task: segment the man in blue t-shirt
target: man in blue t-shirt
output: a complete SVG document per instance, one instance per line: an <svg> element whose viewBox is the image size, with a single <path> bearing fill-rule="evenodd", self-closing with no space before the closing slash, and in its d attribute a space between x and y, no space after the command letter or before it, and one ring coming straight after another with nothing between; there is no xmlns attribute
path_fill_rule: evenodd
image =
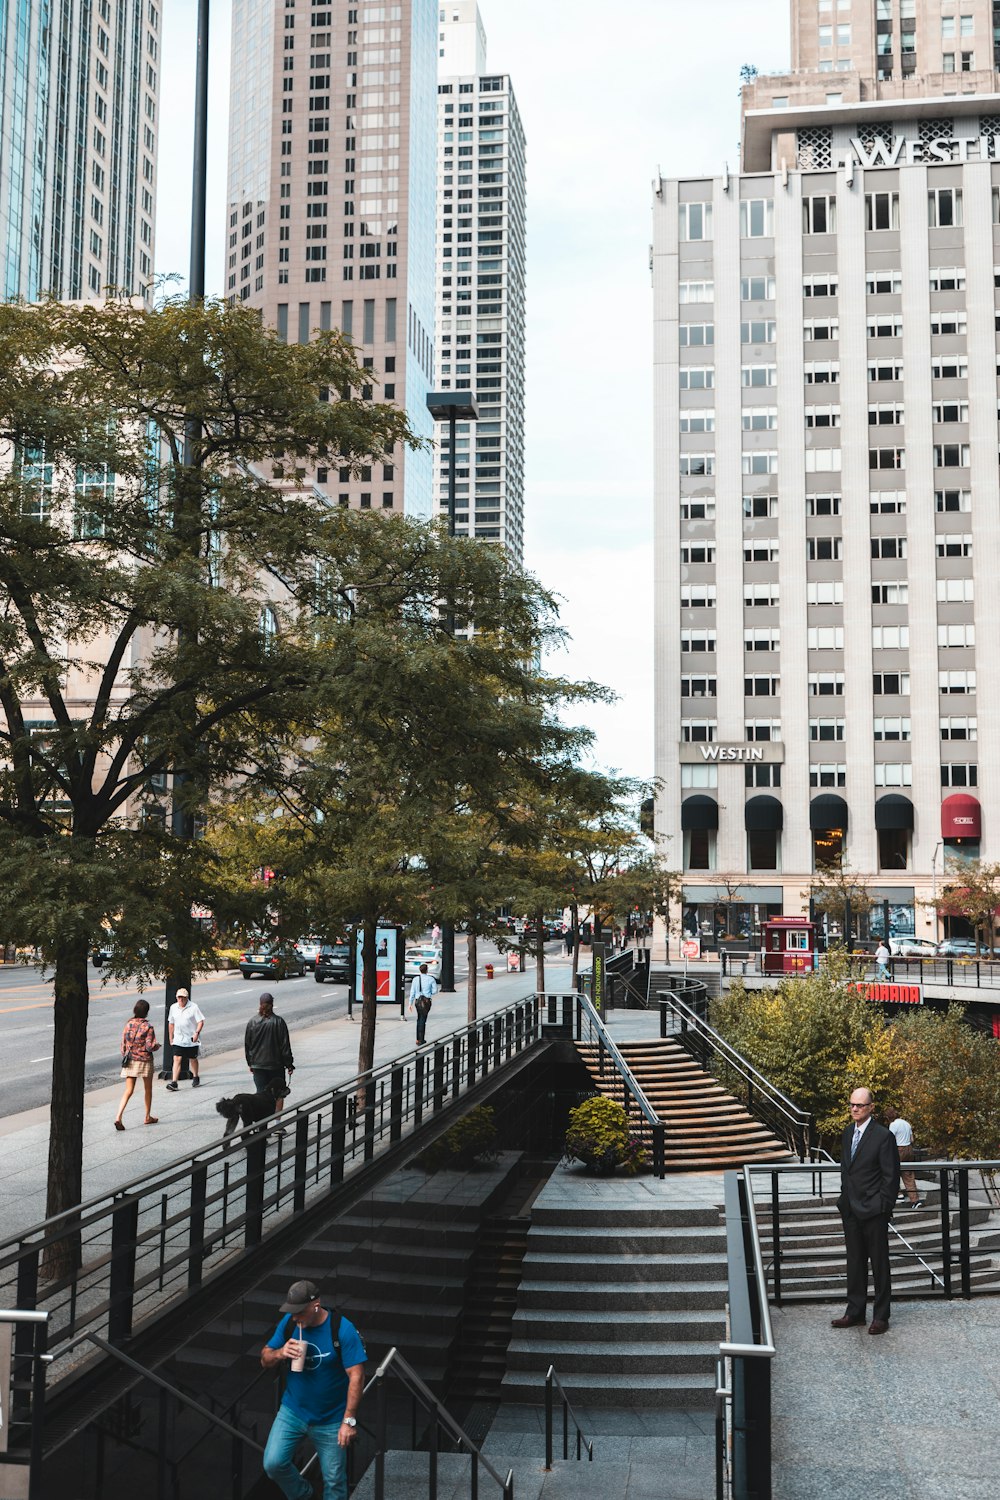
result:
<svg viewBox="0 0 1000 1500"><path fill-rule="evenodd" d="M324 1483L323 1500L347 1500L346 1450L356 1435L357 1413L363 1390L366 1353L359 1333L345 1317L335 1329L330 1312L322 1305L317 1287L310 1281L293 1282L280 1311L285 1314L261 1354L262 1367L273 1370L282 1361L289 1362L286 1389L266 1444L263 1462L265 1471L290 1500L312 1500L312 1486L294 1466L293 1456L302 1437L308 1435L316 1448ZM293 1365L304 1358L304 1367L298 1371Z"/></svg>

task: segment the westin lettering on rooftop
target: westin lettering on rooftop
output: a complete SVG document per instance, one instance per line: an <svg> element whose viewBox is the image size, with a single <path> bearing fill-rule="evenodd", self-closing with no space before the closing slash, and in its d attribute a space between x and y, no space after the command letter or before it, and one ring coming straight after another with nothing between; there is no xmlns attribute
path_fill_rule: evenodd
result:
<svg viewBox="0 0 1000 1500"><path fill-rule="evenodd" d="M926 162L961 162L971 160L995 160L1000 158L1000 136L991 135L969 138L940 138L929 141L900 137L889 143L883 137L872 137L870 148L858 138L851 138L850 145L858 165L865 168L910 165Z"/></svg>

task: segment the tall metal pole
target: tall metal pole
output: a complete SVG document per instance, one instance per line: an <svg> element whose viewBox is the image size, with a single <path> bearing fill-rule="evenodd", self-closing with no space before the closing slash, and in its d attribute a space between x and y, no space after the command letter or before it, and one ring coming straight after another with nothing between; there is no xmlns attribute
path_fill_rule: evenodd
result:
<svg viewBox="0 0 1000 1500"><path fill-rule="evenodd" d="M456 437L457 415L454 404L449 410L449 440L450 444L448 472L448 529L450 538L456 534L456 498L457 460ZM453 923L445 921L442 925L440 988L442 993L455 993L455 932ZM449 611L449 628L454 632L454 612Z"/></svg>
<svg viewBox="0 0 1000 1500"><path fill-rule="evenodd" d="M189 302L198 304L204 300L206 252L209 27L210 0L199 0L197 16L195 98L189 274ZM179 987L192 987L190 943L186 942L183 954L178 944L173 944L171 969L166 981L161 1077L170 1077L173 1057L169 1036L169 1014ZM184 767L175 769L170 831L176 838L191 839L194 835L194 818L177 795L189 778ZM200 435L198 423L188 420L185 432L184 464L189 467L193 461L194 447ZM189 913L178 913L178 933L187 928L191 918ZM183 1065L185 1077L188 1072L186 1059Z"/></svg>

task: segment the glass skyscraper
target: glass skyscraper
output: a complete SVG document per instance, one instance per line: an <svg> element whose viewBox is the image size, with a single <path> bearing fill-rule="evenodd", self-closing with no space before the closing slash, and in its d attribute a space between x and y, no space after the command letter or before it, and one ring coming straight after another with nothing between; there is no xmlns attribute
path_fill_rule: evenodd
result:
<svg viewBox="0 0 1000 1500"><path fill-rule="evenodd" d="M35 300L48 294L64 300L96 298L112 287L131 295L147 295L153 270L160 23L160 6L147 0L0 0L0 223L3 235L3 298Z"/></svg>

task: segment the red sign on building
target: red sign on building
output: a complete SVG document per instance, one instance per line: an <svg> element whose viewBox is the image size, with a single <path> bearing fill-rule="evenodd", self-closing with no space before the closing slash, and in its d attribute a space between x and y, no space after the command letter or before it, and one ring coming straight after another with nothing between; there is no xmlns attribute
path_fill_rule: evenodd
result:
<svg viewBox="0 0 1000 1500"><path fill-rule="evenodd" d="M869 1000L877 1003L906 1004L920 1005L923 1000L923 986L918 983L861 981L850 986Z"/></svg>

